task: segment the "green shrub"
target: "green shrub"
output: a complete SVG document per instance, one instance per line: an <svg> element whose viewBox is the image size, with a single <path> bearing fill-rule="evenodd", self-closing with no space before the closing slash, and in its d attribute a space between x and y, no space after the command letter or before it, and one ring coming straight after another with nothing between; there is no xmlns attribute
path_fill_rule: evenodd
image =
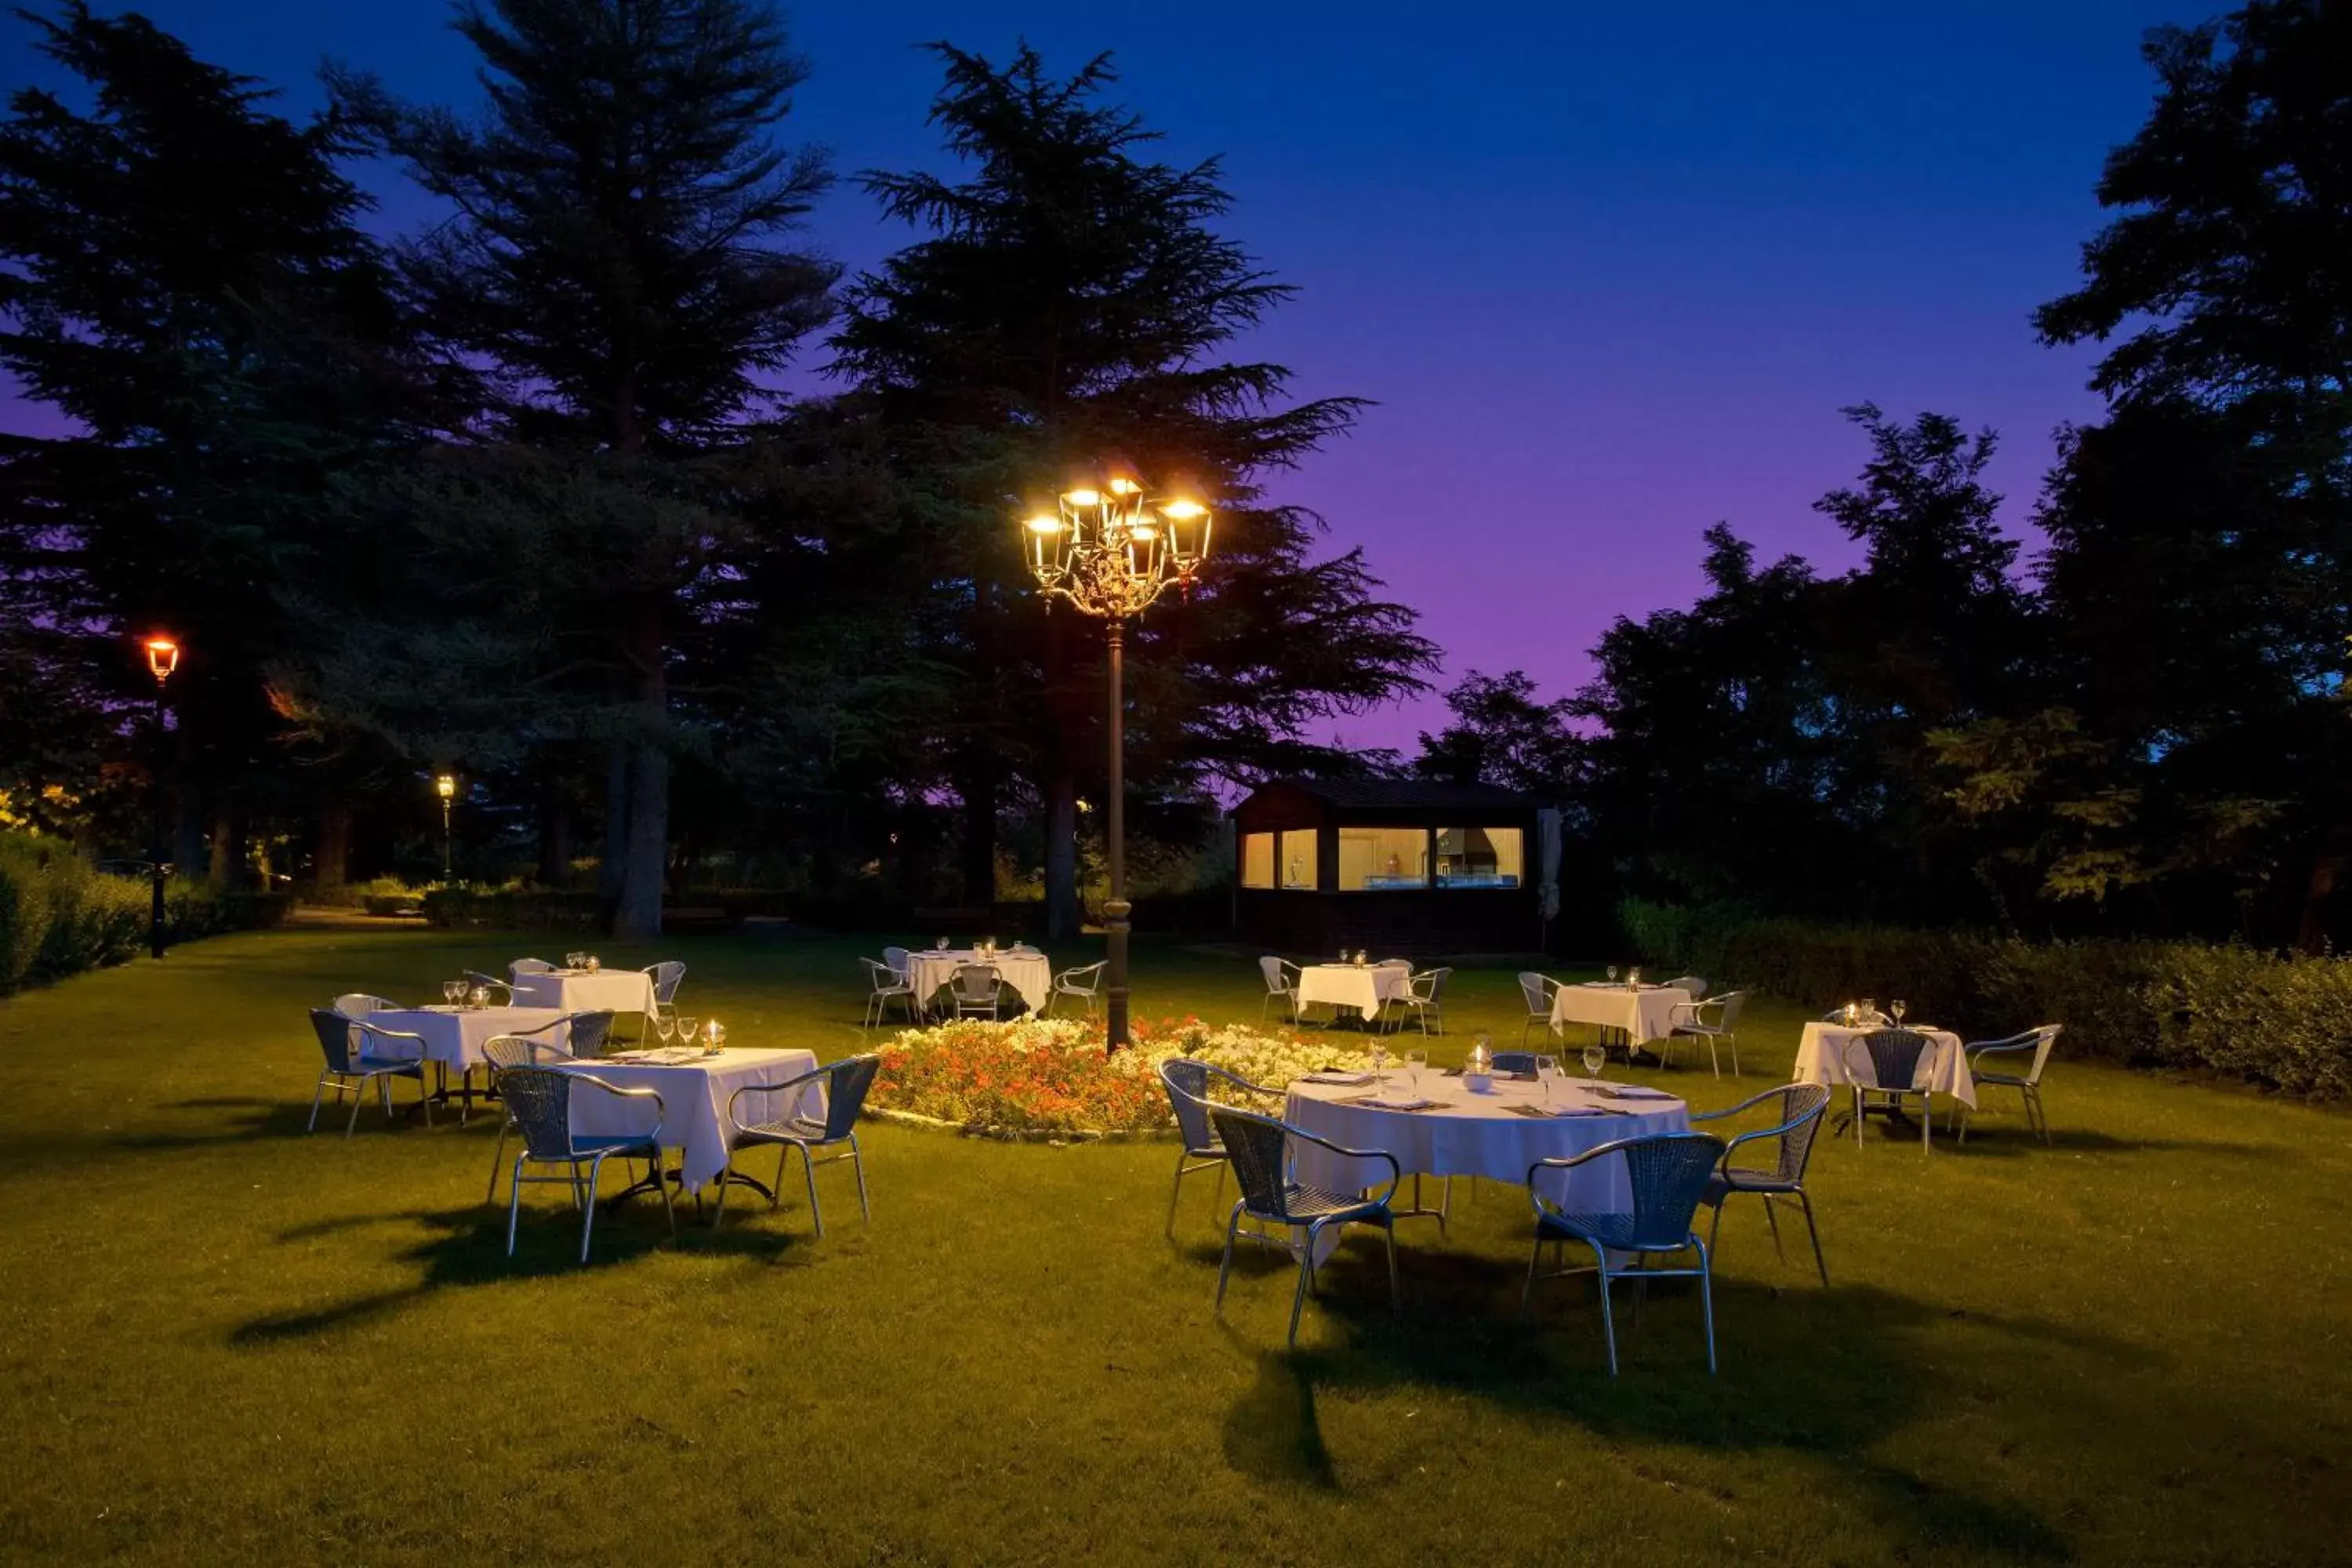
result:
<svg viewBox="0 0 2352 1568"><path fill-rule="evenodd" d="M16 835L0 835L0 994L125 961L143 951L149 937L152 889L145 879L100 873L60 843ZM228 931L279 924L291 902L286 895L225 891L175 881L167 887L165 918L167 941L181 942Z"/></svg>
<svg viewBox="0 0 2352 1568"><path fill-rule="evenodd" d="M1970 1039L2009 1036L2042 1022L2063 1024L2065 1054L2210 1069L2317 1100L2352 1095L2352 959L2266 954L2241 947L2143 939L2036 943L1972 932L1842 926L1629 900L1620 910L1622 928L1644 963L1706 974L1714 989L1736 984L1825 1010L1860 996L1908 1001L1912 1016L1953 1028Z"/></svg>

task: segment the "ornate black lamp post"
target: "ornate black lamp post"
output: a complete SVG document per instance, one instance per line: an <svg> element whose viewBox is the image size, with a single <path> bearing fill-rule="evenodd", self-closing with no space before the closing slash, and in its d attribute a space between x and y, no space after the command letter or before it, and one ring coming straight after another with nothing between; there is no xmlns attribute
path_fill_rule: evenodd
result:
<svg viewBox="0 0 2352 1568"><path fill-rule="evenodd" d="M450 881L452 870L452 807L457 784L452 773L441 773L436 776L435 788L440 801L443 827L443 882L446 887Z"/></svg>
<svg viewBox="0 0 2352 1568"><path fill-rule="evenodd" d="M151 789L151 956L159 959L165 954L165 889L168 852L163 775L167 754L165 705L167 682L179 662L181 648L175 638L158 633L143 639L142 644L156 684L152 708L153 755Z"/></svg>
<svg viewBox="0 0 2352 1568"><path fill-rule="evenodd" d="M1189 585L1209 550L1212 521L1207 507L1185 496L1148 497L1133 474L1116 470L1096 484L1083 484L1062 493L1054 510L1038 510L1025 522L1032 567L1044 595L1062 598L1106 625L1109 786L1107 827L1109 888L1106 903L1108 1048L1114 1051L1129 1044L1129 916L1124 868L1123 653L1125 622L1149 606L1171 585Z"/></svg>

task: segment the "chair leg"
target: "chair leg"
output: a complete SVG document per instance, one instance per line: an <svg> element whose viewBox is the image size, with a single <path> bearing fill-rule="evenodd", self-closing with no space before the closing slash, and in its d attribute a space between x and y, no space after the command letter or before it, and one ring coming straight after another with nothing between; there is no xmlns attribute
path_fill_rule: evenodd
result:
<svg viewBox="0 0 2352 1568"><path fill-rule="evenodd" d="M1166 1238L1173 1241L1173 1225L1181 1196L1181 1184L1186 1167L1186 1152L1180 1147L1180 1151L1175 1175L1171 1184L1171 1193L1164 1232Z"/></svg>
<svg viewBox="0 0 2352 1568"><path fill-rule="evenodd" d="M2038 1126L2041 1137L2046 1148L2052 1144L2052 1134L2044 1106L2037 1086L2032 1086L2024 1092L2032 1110L2031 1121Z"/></svg>
<svg viewBox="0 0 2352 1568"><path fill-rule="evenodd" d="M1523 1324L1528 1314L1532 1292L1542 1254L1543 1239L1539 1231L1532 1246L1528 1267L1523 1287L1519 1315Z"/></svg>
<svg viewBox="0 0 2352 1568"><path fill-rule="evenodd" d="M1215 1310L1221 1311L1223 1298L1225 1293L1239 1219L1246 1202L1238 1199L1230 1215L1222 1259L1215 1299Z"/></svg>
<svg viewBox="0 0 2352 1568"><path fill-rule="evenodd" d="M1709 1241L1711 1247L1718 1232L1725 1203L1719 1201L1713 1205L1713 1215L1710 1222Z"/></svg>
<svg viewBox="0 0 2352 1568"><path fill-rule="evenodd" d="M520 1207L520 1180L528 1154L519 1156L511 1171L510 1181L509 1219L507 1249L508 1256L511 1258L515 1250Z"/></svg>
<svg viewBox="0 0 2352 1568"><path fill-rule="evenodd" d="M1594 1249L1598 1265L1598 1279L1604 1328L1604 1338L1610 1375L1618 1376L1618 1358L1613 1325L1613 1315L1611 1300L1611 1279L1604 1249L1596 1245Z"/></svg>
<svg viewBox="0 0 2352 1568"><path fill-rule="evenodd" d="M1402 1307L1401 1289L1392 1215L1384 1225L1389 1272L1391 1289L1391 1313L1401 1314Z"/></svg>
<svg viewBox="0 0 2352 1568"><path fill-rule="evenodd" d="M1717 1367L1711 1297L1711 1258L1707 1247L1693 1237L1694 1244L1698 1246L1700 1256L1700 1272L1703 1321L1706 1337L1708 1370L1711 1375L1717 1374Z"/></svg>
<svg viewBox="0 0 2352 1568"><path fill-rule="evenodd" d="M503 1148L509 1123L503 1121L499 1131L490 1173L486 1203L495 1204L496 1180L499 1170L503 1162Z"/></svg>
<svg viewBox="0 0 2352 1568"><path fill-rule="evenodd" d="M1863 1133L1865 1106L1863 1089L1859 1083L1852 1086L1852 1116L1858 1150L1864 1147Z"/></svg>
<svg viewBox="0 0 2352 1568"><path fill-rule="evenodd" d="M719 1192L715 1205L711 1227L714 1234L721 1227L730 1180L733 1150L730 1146L719 1178Z"/></svg>
<svg viewBox="0 0 2352 1568"><path fill-rule="evenodd" d="M425 1124L429 1130L433 1126L432 1094L420 1071L417 1079L420 1089L420 1106ZM466 1102L461 1100L461 1126L463 1123L463 1107Z"/></svg>
<svg viewBox="0 0 2352 1568"><path fill-rule="evenodd" d="M314 1088L314 1095L306 1131L314 1131L328 1075L322 1071Z"/></svg>
<svg viewBox="0 0 2352 1568"><path fill-rule="evenodd" d="M593 1231L596 1189L604 1155L600 1152L592 1160L583 1210L583 1223L580 1260L583 1265L588 1261Z"/></svg>
<svg viewBox="0 0 2352 1568"><path fill-rule="evenodd" d="M862 1223L870 1227L870 1206L866 1183L862 1162L862 1152L854 1132L849 1137L852 1164L856 1179L860 1201Z"/></svg>
<svg viewBox="0 0 2352 1568"><path fill-rule="evenodd" d="M1769 1225L1775 1244L1776 1258L1785 1266L1786 1258L1772 1194L1763 1194L1763 1204ZM1710 1253L1712 1250L1713 1239L1711 1235L1709 1242Z"/></svg>
<svg viewBox="0 0 2352 1568"><path fill-rule="evenodd" d="M652 1149L651 1176L663 1200L670 1235L674 1240L677 1234L677 1222L673 1196L667 1181L662 1152L657 1144ZM723 1200L725 1184L722 1172L721 1196ZM683 1155L681 1152L681 1173L683 1167Z"/></svg>
<svg viewBox="0 0 2352 1568"><path fill-rule="evenodd" d="M1801 1188L1798 1194L1808 1227L1822 1284L1825 1289L1829 1284L1824 1257L1813 1212L1811 1205L1809 1194Z"/></svg>
<svg viewBox="0 0 2352 1568"><path fill-rule="evenodd" d="M805 1143L796 1144L803 1158L805 1181L816 1235L820 1239L824 1235L824 1224L814 1178L814 1162L809 1149Z"/></svg>
<svg viewBox="0 0 2352 1568"><path fill-rule="evenodd" d="M1923 1152L1931 1150L1932 1124L1932 1092L1922 1092L1921 1097L1922 1101L1921 1124Z"/></svg>
<svg viewBox="0 0 2352 1568"><path fill-rule="evenodd" d="M347 1122L346 1138L351 1137L355 1131L356 1121L364 1102L366 1084L363 1080L352 1089L352 1102L351 1114Z"/></svg>
<svg viewBox="0 0 2352 1568"><path fill-rule="evenodd" d="M1733 1071L1735 1079L1743 1076L1739 1061L1736 1034L1726 1037L1730 1045L1734 1066Z"/></svg>
<svg viewBox="0 0 2352 1568"><path fill-rule="evenodd" d="M1320 1233L1320 1221L1307 1227L1305 1254L1300 1259L1298 1279L1295 1289L1287 1339L1287 1347L1295 1351L1298 1325L1306 1297L1311 1288L1316 1268L1316 1253Z"/></svg>

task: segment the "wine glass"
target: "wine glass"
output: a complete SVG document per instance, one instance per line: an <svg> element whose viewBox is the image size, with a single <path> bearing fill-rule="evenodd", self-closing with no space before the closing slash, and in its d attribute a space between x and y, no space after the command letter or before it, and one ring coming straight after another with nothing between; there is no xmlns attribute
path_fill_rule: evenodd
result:
<svg viewBox="0 0 2352 1568"><path fill-rule="evenodd" d="M1581 1060L1590 1079L1597 1080L1606 1063L1606 1050L1604 1046L1597 1041L1588 1044L1582 1048Z"/></svg>
<svg viewBox="0 0 2352 1568"><path fill-rule="evenodd" d="M461 999L467 988L466 983L462 980L444 981L442 988L446 1004L455 1006Z"/></svg>
<svg viewBox="0 0 2352 1568"><path fill-rule="evenodd" d="M678 1043L683 1046L694 1045L699 1019L694 1016L681 1016L675 1020Z"/></svg>
<svg viewBox="0 0 2352 1568"><path fill-rule="evenodd" d="M1607 981L1613 985L1618 979L1619 972L1618 966L1612 964L1607 967L1605 972Z"/></svg>
<svg viewBox="0 0 2352 1568"><path fill-rule="evenodd" d="M654 1032L666 1047L671 1043L675 1036L676 1021L672 1015L656 1007L652 1015L651 1021Z"/></svg>
<svg viewBox="0 0 2352 1568"><path fill-rule="evenodd" d="M1559 1075L1559 1064L1557 1058L1549 1055L1538 1055L1535 1058L1535 1071L1539 1086L1542 1102L1547 1110L1550 1107L1555 1085Z"/></svg>
<svg viewBox="0 0 2352 1568"><path fill-rule="evenodd" d="M1413 1090L1418 1093L1421 1088L1423 1070L1428 1062L1428 1051L1424 1048L1415 1048L1405 1051L1403 1058Z"/></svg>
<svg viewBox="0 0 2352 1568"><path fill-rule="evenodd" d="M1902 1025L1907 1010L1907 1003L1902 999L1898 998L1891 1001L1889 1005L1892 1019L1898 1027Z"/></svg>
<svg viewBox="0 0 2352 1568"><path fill-rule="evenodd" d="M1865 997L1860 1001L1860 1021L1866 1026L1874 1026L1883 1021L1877 1011L1875 999Z"/></svg>
<svg viewBox="0 0 2352 1568"><path fill-rule="evenodd" d="M1369 1054L1371 1061L1371 1068L1376 1083L1385 1083L1384 1070L1387 1055L1384 1047L1375 1043L1370 1048Z"/></svg>

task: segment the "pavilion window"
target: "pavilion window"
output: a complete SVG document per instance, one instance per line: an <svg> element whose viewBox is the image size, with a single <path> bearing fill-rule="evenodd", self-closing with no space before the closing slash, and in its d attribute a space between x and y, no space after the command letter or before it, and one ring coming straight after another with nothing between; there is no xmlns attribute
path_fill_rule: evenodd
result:
<svg viewBox="0 0 2352 1568"><path fill-rule="evenodd" d="M1244 889L1272 889L1275 886L1276 848L1275 835L1268 833L1254 833L1242 836L1241 855L1241 885Z"/></svg>
<svg viewBox="0 0 2352 1568"><path fill-rule="evenodd" d="M1286 890L1316 890L1318 887L1318 836L1313 829L1285 831L1280 837L1281 887Z"/></svg>
<svg viewBox="0 0 2352 1568"><path fill-rule="evenodd" d="M1517 827L1441 828L1434 833L1435 868L1434 886L1449 889L1517 889L1524 884L1524 832Z"/></svg>
<svg viewBox="0 0 2352 1568"><path fill-rule="evenodd" d="M1423 828L1344 827L1338 829L1338 889L1342 890L1388 890L1425 889L1428 885L1429 833Z"/></svg>

